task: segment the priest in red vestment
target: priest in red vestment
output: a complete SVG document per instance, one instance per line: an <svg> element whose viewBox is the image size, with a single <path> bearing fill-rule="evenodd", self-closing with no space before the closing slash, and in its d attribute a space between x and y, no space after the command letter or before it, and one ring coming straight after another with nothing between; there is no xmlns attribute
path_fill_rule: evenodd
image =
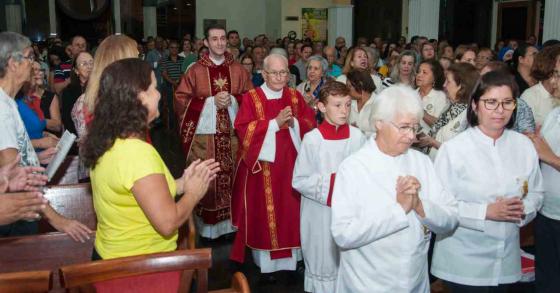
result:
<svg viewBox="0 0 560 293"><path fill-rule="evenodd" d="M241 144L238 158L232 203L232 223L238 229L232 250L231 259L238 262L244 262L245 247L251 247L254 261L260 267L262 274L282 270L296 270L298 257L301 260L300 245L300 195L292 187L292 175L300 143L303 135L315 127L314 112L296 90L287 87L289 77L288 60L282 55L272 54L265 58L263 76L266 82L261 86L243 95L241 105L235 121L235 128Z"/></svg>
<svg viewBox="0 0 560 293"><path fill-rule="evenodd" d="M209 54L205 55L189 68L181 80L175 94L175 105L176 114L180 121L179 129L182 146L188 164L197 159L215 158L220 164L221 171L217 174L217 178L212 182L205 197L200 201L195 211L195 219L199 233L203 237L214 239L220 236L234 231L230 219L230 206L234 175L235 157L238 143L233 128L233 122L238 111L241 95L251 89L252 85L249 74L243 66L234 60L232 55L225 51L227 42L225 29L217 24L206 28L204 43L209 49Z"/></svg>

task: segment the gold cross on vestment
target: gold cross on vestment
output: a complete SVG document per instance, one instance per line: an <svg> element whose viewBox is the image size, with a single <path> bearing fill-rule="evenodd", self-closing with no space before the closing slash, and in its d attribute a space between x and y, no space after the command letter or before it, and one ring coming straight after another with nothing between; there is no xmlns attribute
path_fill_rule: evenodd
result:
<svg viewBox="0 0 560 293"><path fill-rule="evenodd" d="M213 84L216 88L217 89L216 91L218 92L225 91L229 90L227 88L229 84L227 78L223 78L220 73L217 78L213 80Z"/></svg>

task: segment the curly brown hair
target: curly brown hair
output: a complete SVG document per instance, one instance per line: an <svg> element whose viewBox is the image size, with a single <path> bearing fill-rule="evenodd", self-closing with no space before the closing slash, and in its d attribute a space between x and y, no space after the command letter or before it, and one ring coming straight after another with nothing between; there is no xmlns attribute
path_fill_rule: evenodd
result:
<svg viewBox="0 0 560 293"><path fill-rule="evenodd" d="M147 90L151 83L152 70L149 64L137 58L130 58L117 61L106 67L101 76L98 96L94 112L94 118L88 130L88 134L81 149L86 167L93 169L101 156L112 147L117 138L128 138L132 136L145 139L148 129L148 111L138 97L139 93Z"/></svg>

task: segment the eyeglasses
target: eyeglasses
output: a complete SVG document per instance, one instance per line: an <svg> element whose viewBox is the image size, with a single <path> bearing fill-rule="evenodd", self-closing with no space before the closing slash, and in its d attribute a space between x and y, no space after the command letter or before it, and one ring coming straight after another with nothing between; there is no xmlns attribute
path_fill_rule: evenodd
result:
<svg viewBox="0 0 560 293"><path fill-rule="evenodd" d="M415 135L419 133L420 133L421 128L419 124L413 125L404 125L400 126L390 121L389 122L390 124L394 126L398 130L400 134L406 134L411 133Z"/></svg>
<svg viewBox="0 0 560 293"><path fill-rule="evenodd" d="M83 67L93 67L94 63L93 61L83 61L85 62L80 62L78 65L78 66Z"/></svg>
<svg viewBox="0 0 560 293"><path fill-rule="evenodd" d="M281 70L283 71L265 71L267 74L272 75L276 77L286 77L289 73L289 71Z"/></svg>
<svg viewBox="0 0 560 293"><path fill-rule="evenodd" d="M493 99L491 98L489 99L481 99L479 100L483 102L485 108L488 110L496 110L501 105L504 110L506 110L510 111L515 109L516 107L516 100L512 98L513 99L508 99L501 102L500 103L497 99Z"/></svg>

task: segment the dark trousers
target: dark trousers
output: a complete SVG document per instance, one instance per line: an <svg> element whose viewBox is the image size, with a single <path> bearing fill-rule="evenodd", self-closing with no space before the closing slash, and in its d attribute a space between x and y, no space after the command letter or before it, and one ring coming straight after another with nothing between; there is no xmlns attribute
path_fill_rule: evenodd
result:
<svg viewBox="0 0 560 293"><path fill-rule="evenodd" d="M92 261L103 260L101 256L98 253L95 248L94 246L92 253L91 261L92 259Z"/></svg>
<svg viewBox="0 0 560 293"><path fill-rule="evenodd" d="M464 285L446 281L443 283L449 288L452 293L507 293L510 286L509 284L501 284L498 286L474 286Z"/></svg>
<svg viewBox="0 0 560 293"><path fill-rule="evenodd" d="M536 292L560 292L560 221L548 218L540 214L538 214L536 218L535 227L535 282Z"/></svg>
<svg viewBox="0 0 560 293"><path fill-rule="evenodd" d="M33 235L38 233L38 221L32 221L32 222L22 220L6 225L0 225L0 237L5 237L22 236Z"/></svg>

